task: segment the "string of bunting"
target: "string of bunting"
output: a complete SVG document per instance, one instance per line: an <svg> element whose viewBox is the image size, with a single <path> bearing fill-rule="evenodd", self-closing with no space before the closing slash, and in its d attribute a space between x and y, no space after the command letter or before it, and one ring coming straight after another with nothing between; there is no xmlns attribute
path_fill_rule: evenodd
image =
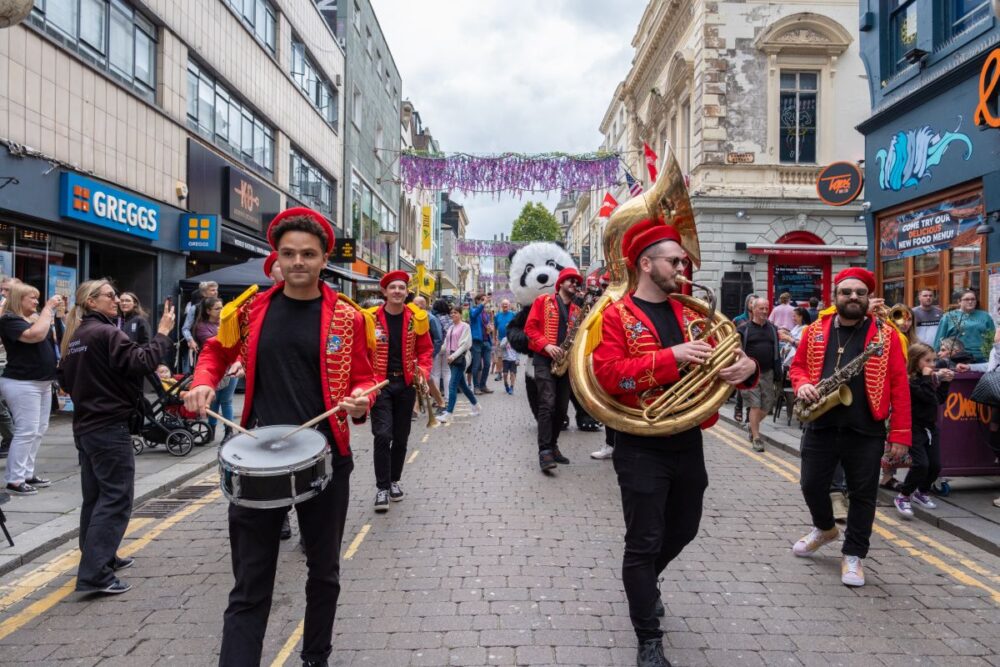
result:
<svg viewBox="0 0 1000 667"><path fill-rule="evenodd" d="M404 151L400 157L400 175L403 185L409 190L416 188L447 191L509 193L520 194L526 192L548 190L581 191L607 187L619 181L618 167L621 157L619 153L600 152L581 154L551 153L535 154L506 153L497 155L474 155L463 153L437 154L415 151Z"/></svg>
<svg viewBox="0 0 1000 667"><path fill-rule="evenodd" d="M526 245L525 243L505 241L499 241L476 239L457 239L455 254L466 256L493 257L508 257L512 251L516 250Z"/></svg>

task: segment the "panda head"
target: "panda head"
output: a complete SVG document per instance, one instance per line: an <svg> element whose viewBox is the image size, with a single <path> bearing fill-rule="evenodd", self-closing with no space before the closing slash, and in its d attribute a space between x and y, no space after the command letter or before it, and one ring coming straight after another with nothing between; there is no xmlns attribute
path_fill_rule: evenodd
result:
<svg viewBox="0 0 1000 667"><path fill-rule="evenodd" d="M509 283L517 301L522 306L530 305L540 295L554 292L554 286L560 270L569 267L577 268L569 253L557 243L540 241L529 244L513 252L510 256L510 266Z"/></svg>

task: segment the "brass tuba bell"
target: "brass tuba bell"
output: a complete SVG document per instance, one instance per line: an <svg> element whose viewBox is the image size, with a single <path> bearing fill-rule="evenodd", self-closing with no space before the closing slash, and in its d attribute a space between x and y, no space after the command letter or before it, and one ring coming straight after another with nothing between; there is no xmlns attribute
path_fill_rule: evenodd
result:
<svg viewBox="0 0 1000 667"><path fill-rule="evenodd" d="M715 310L711 291L707 301L681 294L674 294L670 297L701 314L697 328L689 327L689 337L697 336L714 343L715 349L708 361L701 366L683 370L681 380L649 400L641 397L639 408L624 405L606 392L596 380L590 355L586 354L589 339L598 334L603 312L636 286L636 274L627 270L621 246L625 230L645 219L658 219L677 228L684 248L694 267L700 266L700 250L691 205L683 175L669 146L659 177L650 189L624 203L615 210L606 226L603 239L604 253L611 275L611 283L580 326L570 352L569 372L574 392L589 414L613 429L637 435L662 436L680 432L699 425L714 415L733 393L735 388L718 378L718 371L732 363L738 343L738 335L730 320ZM691 282L679 278L677 282Z"/></svg>

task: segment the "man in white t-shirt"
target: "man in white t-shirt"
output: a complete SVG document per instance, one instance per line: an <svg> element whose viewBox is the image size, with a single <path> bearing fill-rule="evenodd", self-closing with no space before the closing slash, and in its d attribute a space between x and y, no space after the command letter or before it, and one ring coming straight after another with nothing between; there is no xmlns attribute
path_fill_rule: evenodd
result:
<svg viewBox="0 0 1000 667"><path fill-rule="evenodd" d="M779 295L779 303L771 312L767 319L779 329L785 329L789 331L795 326L794 313L795 307L790 304L791 298L791 294L786 292Z"/></svg>
<svg viewBox="0 0 1000 667"><path fill-rule="evenodd" d="M943 313L942 309L934 304L934 291L929 289L923 289L918 294L919 305L913 309L915 331L919 341L933 347Z"/></svg>

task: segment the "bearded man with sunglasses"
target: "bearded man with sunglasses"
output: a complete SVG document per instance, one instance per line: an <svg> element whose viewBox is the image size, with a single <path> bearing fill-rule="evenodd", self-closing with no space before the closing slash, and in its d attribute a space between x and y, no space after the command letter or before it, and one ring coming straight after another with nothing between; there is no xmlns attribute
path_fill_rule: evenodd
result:
<svg viewBox="0 0 1000 667"><path fill-rule="evenodd" d="M823 314L805 329L790 370L790 376L796 397L810 403L821 399L816 385L861 355L870 344L880 343L881 348L869 357L861 370L846 382L854 397L850 405L838 405L807 425L801 444L801 488L812 518L813 529L793 546L794 555L810 557L822 546L837 539L839 534L834 518L829 488L838 464L843 465L850 500L845 537L842 550L841 582L848 586L864 586L865 578L861 561L867 556L875 513L880 464L887 441L892 459L902 458L911 444L911 407L905 359L901 339L892 325L869 316L869 298L875 286L874 274L864 269L853 267L839 272L834 280L835 313Z"/></svg>

